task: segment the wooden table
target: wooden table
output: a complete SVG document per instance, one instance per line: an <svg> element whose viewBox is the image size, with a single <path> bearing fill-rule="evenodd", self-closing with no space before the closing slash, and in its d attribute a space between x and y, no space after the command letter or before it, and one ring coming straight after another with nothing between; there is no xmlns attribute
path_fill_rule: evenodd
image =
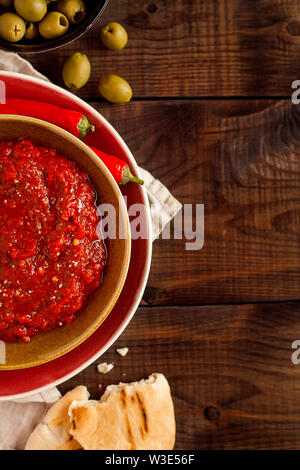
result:
<svg viewBox="0 0 300 470"><path fill-rule="evenodd" d="M185 240L159 240L154 243L152 268L144 299L133 320L114 346L94 364L58 388L63 392L83 382L96 399L107 384L140 379L155 371L163 372L169 380L175 403L177 423L177 449L273 449L300 448L300 367L292 363L292 342L300 337L300 107L290 105L291 82L300 78L300 0L148 0L112 0L98 25L83 38L59 51L29 58L34 65L59 85L63 61L76 50L89 54L93 70L91 80L78 94L102 113L120 132L140 164L163 182L182 203L205 204L205 244L201 251L185 251ZM101 75L108 72L119 73L131 82L135 97L128 105L111 105L98 98L97 84ZM99 43L97 30L108 20L117 20L127 28L130 40L126 48L119 52L106 51ZM107 375L99 375L95 365L103 361L114 362L115 368ZM116 347L129 346L129 354L123 359L116 352Z"/></svg>

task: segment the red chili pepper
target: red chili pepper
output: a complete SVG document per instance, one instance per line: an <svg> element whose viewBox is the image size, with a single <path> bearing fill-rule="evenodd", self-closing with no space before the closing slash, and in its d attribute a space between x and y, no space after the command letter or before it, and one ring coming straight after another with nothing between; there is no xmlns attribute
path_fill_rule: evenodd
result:
<svg viewBox="0 0 300 470"><path fill-rule="evenodd" d="M12 110L14 110L14 114L29 116L35 118L41 119L61 127L68 131L77 137L82 138L95 130L94 126L90 124L86 116L80 112L60 107L49 103L26 99L14 98L7 98L6 104L0 104L0 114L12 114Z"/></svg>
<svg viewBox="0 0 300 470"><path fill-rule="evenodd" d="M120 159L114 156L105 153L93 147L90 147L107 167L116 181L120 185L124 185L129 182L137 183L143 185L144 181L136 177L132 174L130 169L127 163Z"/></svg>
<svg viewBox="0 0 300 470"><path fill-rule="evenodd" d="M24 115L44 120L50 122L67 130L74 135L81 138L90 132L94 132L94 126L90 125L87 119L82 113L72 110L59 107L48 103L31 100L15 98L8 98L5 104L0 104L0 114L9 114ZM143 185L144 181L134 176L131 171L127 163L116 157L105 153L97 149L90 147L104 163L111 173L119 185L124 185L130 182L137 183Z"/></svg>

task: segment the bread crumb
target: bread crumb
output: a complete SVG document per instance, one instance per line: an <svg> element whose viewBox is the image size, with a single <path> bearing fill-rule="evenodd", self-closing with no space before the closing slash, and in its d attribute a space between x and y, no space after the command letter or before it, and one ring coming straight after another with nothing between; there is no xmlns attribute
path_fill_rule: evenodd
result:
<svg viewBox="0 0 300 470"><path fill-rule="evenodd" d="M112 364L107 364L105 361L104 363L98 364L97 367L98 372L104 374L108 373L109 371L113 369L114 365Z"/></svg>
<svg viewBox="0 0 300 470"><path fill-rule="evenodd" d="M124 347L116 350L118 354L122 356L123 357L125 357L127 354L129 350L127 347Z"/></svg>

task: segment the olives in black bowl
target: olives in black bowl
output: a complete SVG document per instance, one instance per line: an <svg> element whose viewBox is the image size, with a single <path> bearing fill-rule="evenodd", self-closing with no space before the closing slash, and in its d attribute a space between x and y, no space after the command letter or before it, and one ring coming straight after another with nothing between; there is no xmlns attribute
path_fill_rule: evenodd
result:
<svg viewBox="0 0 300 470"><path fill-rule="evenodd" d="M67 44L78 38L91 28L102 13L109 0L94 1L82 0L0 0L0 47L4 49L11 50L21 53L38 53L54 49Z"/></svg>

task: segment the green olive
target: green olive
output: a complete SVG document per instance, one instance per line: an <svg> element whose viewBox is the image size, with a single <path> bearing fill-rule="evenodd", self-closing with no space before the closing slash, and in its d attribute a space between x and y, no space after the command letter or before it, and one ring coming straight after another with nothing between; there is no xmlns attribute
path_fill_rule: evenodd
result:
<svg viewBox="0 0 300 470"><path fill-rule="evenodd" d="M86 12L86 8L85 3L81 0L59 0L57 9L66 16L71 23L75 24L79 23L85 18Z"/></svg>
<svg viewBox="0 0 300 470"><path fill-rule="evenodd" d="M8 11L7 13L3 13L0 17L0 34L1 38L6 40L10 42L17 42L21 40L25 34L26 28L25 21L17 15Z"/></svg>
<svg viewBox="0 0 300 470"><path fill-rule="evenodd" d="M122 103L129 102L132 97L132 89L128 82L120 76L113 74L105 74L101 79L99 85L99 91L102 96L107 100L113 103Z"/></svg>
<svg viewBox="0 0 300 470"><path fill-rule="evenodd" d="M39 24L30 22L26 26L26 32L24 38L27 40L31 41L37 39L39 36L39 32L38 25Z"/></svg>
<svg viewBox="0 0 300 470"><path fill-rule="evenodd" d="M64 65L62 73L63 78L65 85L69 88L75 89L79 89L83 87L88 81L90 77L91 71L91 67L90 62L87 56L79 52L77 52L70 56L67 60Z"/></svg>
<svg viewBox="0 0 300 470"><path fill-rule="evenodd" d="M41 21L47 12L47 0L14 0L14 6L17 13L25 20L32 22L37 22Z"/></svg>
<svg viewBox="0 0 300 470"><path fill-rule="evenodd" d="M101 40L105 47L112 50L118 50L123 49L126 45L128 40L128 36L126 31L124 27L120 24L116 22L110 22L105 26L101 28L100 32L100 36Z"/></svg>
<svg viewBox="0 0 300 470"><path fill-rule="evenodd" d="M0 6L4 8L9 8L13 6L13 0L0 0Z"/></svg>
<svg viewBox="0 0 300 470"><path fill-rule="evenodd" d="M60 12L53 11L48 13L45 17L39 24L39 32L42 37L46 39L52 39L64 35L68 29L69 25L68 19Z"/></svg>

